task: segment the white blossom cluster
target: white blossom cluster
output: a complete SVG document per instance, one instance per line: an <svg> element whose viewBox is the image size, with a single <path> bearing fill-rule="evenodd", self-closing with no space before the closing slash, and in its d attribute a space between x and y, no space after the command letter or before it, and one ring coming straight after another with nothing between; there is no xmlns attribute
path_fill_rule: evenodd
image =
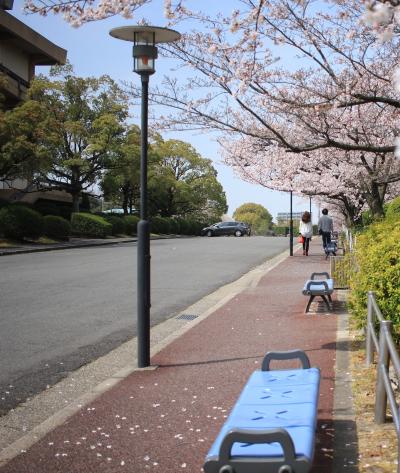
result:
<svg viewBox="0 0 400 473"><path fill-rule="evenodd" d="M370 26L375 30L380 41L387 41L393 38L393 36L400 23L400 2L394 1L379 0L368 4L365 12L363 18L364 23Z"/></svg>
<svg viewBox="0 0 400 473"><path fill-rule="evenodd" d="M99 20L116 15L120 15L127 19L133 17L133 12L151 0L90 0L68 1L60 0L56 1L48 0L25 0L24 5L24 11L30 13L37 13L43 16L47 16L50 12L63 15L64 19L74 27L78 27L87 22Z"/></svg>

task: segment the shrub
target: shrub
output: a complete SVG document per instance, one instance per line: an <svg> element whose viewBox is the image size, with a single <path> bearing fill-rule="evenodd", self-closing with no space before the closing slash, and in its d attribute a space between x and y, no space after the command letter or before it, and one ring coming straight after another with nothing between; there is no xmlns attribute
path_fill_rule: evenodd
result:
<svg viewBox="0 0 400 473"><path fill-rule="evenodd" d="M139 221L138 217L133 215L129 215L124 217L125 226L126 230L126 234L132 236L137 234L137 225Z"/></svg>
<svg viewBox="0 0 400 473"><path fill-rule="evenodd" d="M13 204L3 208L0 211L0 232L7 238L21 240L25 238L30 238L35 239L40 237L43 233L43 217L37 212L25 206Z"/></svg>
<svg viewBox="0 0 400 473"><path fill-rule="evenodd" d="M178 221L176 219L172 218L168 218L169 226L171 235L172 234L179 234L180 230L180 226Z"/></svg>
<svg viewBox="0 0 400 473"><path fill-rule="evenodd" d="M286 236L289 232L289 227L283 226L275 226L272 228L275 234L275 235L280 236Z"/></svg>
<svg viewBox="0 0 400 473"><path fill-rule="evenodd" d="M181 219L179 219L180 233L180 234L185 235L189 235L190 233L190 224L187 220Z"/></svg>
<svg viewBox="0 0 400 473"><path fill-rule="evenodd" d="M391 219L400 217L400 196L389 202L386 209L386 216Z"/></svg>
<svg viewBox="0 0 400 473"><path fill-rule="evenodd" d="M125 234L126 232L126 224L124 218L115 215L105 214L104 213L103 218L112 225L112 235L118 235Z"/></svg>
<svg viewBox="0 0 400 473"><path fill-rule="evenodd" d="M104 238L107 236L111 235L112 229L112 225L103 218L96 215L85 213L73 213L71 217L72 233L79 236L85 236L97 238Z"/></svg>
<svg viewBox="0 0 400 473"><path fill-rule="evenodd" d="M155 233L164 234L169 234L170 232L170 224L168 219L162 217L156 216L151 218L151 232Z"/></svg>
<svg viewBox="0 0 400 473"><path fill-rule="evenodd" d="M202 227L203 229L205 225L201 222L191 220L190 222L189 220L190 228L190 235L195 235L199 236L201 233Z"/></svg>
<svg viewBox="0 0 400 473"><path fill-rule="evenodd" d="M44 217L44 234L50 238L53 238L57 240L68 240L70 236L71 232L71 224L64 218L52 215L48 215Z"/></svg>
<svg viewBox="0 0 400 473"><path fill-rule="evenodd" d="M364 327L366 323L367 291L374 291L378 305L385 319L392 320L395 338L400 341L400 218L395 219L387 219L373 224L362 234L358 235L355 253L357 269L352 276L350 286L352 290L349 299L351 311L359 327Z"/></svg>
<svg viewBox="0 0 400 473"><path fill-rule="evenodd" d="M6 207L10 205L10 204L7 200L0 198L0 209Z"/></svg>

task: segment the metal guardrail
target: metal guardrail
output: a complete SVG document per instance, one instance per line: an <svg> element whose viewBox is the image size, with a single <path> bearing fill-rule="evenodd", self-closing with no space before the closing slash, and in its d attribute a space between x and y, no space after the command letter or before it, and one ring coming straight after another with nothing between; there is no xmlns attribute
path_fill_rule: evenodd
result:
<svg viewBox="0 0 400 473"><path fill-rule="evenodd" d="M374 292L368 291L368 298L367 328L366 341L366 363L368 367L374 361L374 351L378 354L377 369L375 411L375 422L379 424L385 423L386 419L386 413L388 400L398 440L398 456L397 473L400 473L400 407L396 399L395 393L389 375L389 367L391 363L396 376L400 381L400 358L395 344L392 337L392 321L384 319L380 310L376 302ZM375 331L379 326L379 334Z"/></svg>

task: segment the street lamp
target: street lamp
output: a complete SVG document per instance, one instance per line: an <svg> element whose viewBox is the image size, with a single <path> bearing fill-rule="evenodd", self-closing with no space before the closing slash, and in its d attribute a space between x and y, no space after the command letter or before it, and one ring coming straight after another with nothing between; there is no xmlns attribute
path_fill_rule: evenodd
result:
<svg viewBox="0 0 400 473"><path fill-rule="evenodd" d="M118 39L133 42L134 71L140 75L142 88L141 97L141 149L140 172L140 220L137 227L138 239L138 248L137 253L138 257L137 274L138 283L137 316L138 364L139 369L150 365L150 244L150 227L148 217L147 166L148 128L148 92L149 76L155 72L155 60L157 56L157 49L156 44L173 42L179 39L181 35L176 31L164 28L149 26L126 26L112 29L109 34Z"/></svg>

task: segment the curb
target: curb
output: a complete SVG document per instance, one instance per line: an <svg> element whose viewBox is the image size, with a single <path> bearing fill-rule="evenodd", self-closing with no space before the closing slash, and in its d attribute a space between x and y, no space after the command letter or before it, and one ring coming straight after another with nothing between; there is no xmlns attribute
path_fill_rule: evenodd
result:
<svg viewBox="0 0 400 473"><path fill-rule="evenodd" d="M136 242L137 240L136 238L131 240L113 241L81 243L73 244L62 246L49 247L35 248L17 249L9 251L0 251L0 256L6 256L8 255L23 254L41 252L56 251L68 249L89 247L102 246L114 244L119 244L123 243Z"/></svg>
<svg viewBox="0 0 400 473"><path fill-rule="evenodd" d="M26 248L18 249L18 248L6 250L0 250L0 256L3 256L19 254L23 254L39 252L56 251L68 249L100 246L137 242L139 238L135 237L134 238L124 239L119 240L115 239L110 240L100 241L81 243L77 242L76 244L72 243L59 246L51 246L36 248ZM177 238L194 238L191 236L172 235L168 236L155 236L150 238L150 240L155 240Z"/></svg>

